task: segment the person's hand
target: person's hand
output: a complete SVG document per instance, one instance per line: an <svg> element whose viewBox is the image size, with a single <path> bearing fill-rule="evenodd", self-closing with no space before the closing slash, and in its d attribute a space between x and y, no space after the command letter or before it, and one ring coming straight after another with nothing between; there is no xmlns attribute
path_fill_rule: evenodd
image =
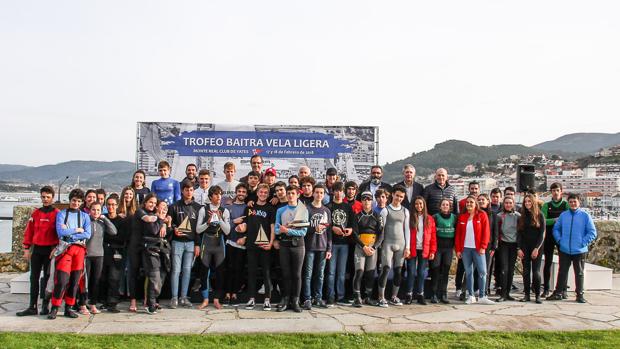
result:
<svg viewBox="0 0 620 349"><path fill-rule="evenodd" d="M485 249L481 249L483 248L479 249L478 253L480 254L478 255L485 255Z"/></svg>
<svg viewBox="0 0 620 349"><path fill-rule="evenodd" d="M434 260L435 256L435 255L434 253L430 253L429 256L428 260L429 259L430 260Z"/></svg>
<svg viewBox="0 0 620 349"><path fill-rule="evenodd" d="M194 246L194 256L197 257L200 255L200 247L198 246Z"/></svg>
<svg viewBox="0 0 620 349"><path fill-rule="evenodd" d="M327 253L326 251L326 260L330 260L332 256L332 252L328 251Z"/></svg>
<svg viewBox="0 0 620 349"><path fill-rule="evenodd" d="M458 259L462 259L462 253L461 252L457 252L456 254Z"/></svg>
<svg viewBox="0 0 620 349"><path fill-rule="evenodd" d="M244 246L246 241L246 237L241 238L237 239L236 243L241 246Z"/></svg>
<svg viewBox="0 0 620 349"><path fill-rule="evenodd" d="M186 236L186 234L181 232L176 228L174 228L174 232L175 236L179 237Z"/></svg>
<svg viewBox="0 0 620 349"><path fill-rule="evenodd" d="M490 250L489 253L489 254L492 258L494 255L495 250Z"/></svg>
<svg viewBox="0 0 620 349"><path fill-rule="evenodd" d="M279 199L277 197L273 197L270 201L271 205L275 206L276 205L279 203Z"/></svg>
<svg viewBox="0 0 620 349"><path fill-rule="evenodd" d="M273 248L273 243L268 243L270 244L260 245L259 247L266 251L271 250L272 246Z"/></svg>
<svg viewBox="0 0 620 349"><path fill-rule="evenodd" d="M278 240L274 240L276 241L273 241L273 248L277 250L281 249L280 248L280 245Z"/></svg>
<svg viewBox="0 0 620 349"><path fill-rule="evenodd" d="M519 259L521 259L525 256L524 255L523 251L519 249L517 252L517 255Z"/></svg>
<svg viewBox="0 0 620 349"><path fill-rule="evenodd" d="M247 228L247 224L245 223L240 223L242 224L238 224L235 228L235 231L241 233L242 233L246 232Z"/></svg>
<svg viewBox="0 0 620 349"><path fill-rule="evenodd" d="M164 224L165 222L167 226L171 226L172 219L171 216L166 216L164 220Z"/></svg>
<svg viewBox="0 0 620 349"><path fill-rule="evenodd" d="M84 231L84 229L80 227L78 228L76 228L75 231L77 233L83 233Z"/></svg>
<svg viewBox="0 0 620 349"><path fill-rule="evenodd" d="M535 259L538 257L538 252L539 254L538 248L536 248L532 251L531 256L532 257L530 258Z"/></svg>
<svg viewBox="0 0 620 349"><path fill-rule="evenodd" d="M288 234L289 229L284 225L280 225L280 230L279 228L280 233L283 233Z"/></svg>
<svg viewBox="0 0 620 349"><path fill-rule="evenodd" d="M404 253L404 257L405 259L409 257L410 256L410 252L409 248L405 248Z"/></svg>
<svg viewBox="0 0 620 349"><path fill-rule="evenodd" d="M333 225L332 230L335 235L339 235L342 236L344 235L343 231L340 227L336 226L334 226Z"/></svg>
<svg viewBox="0 0 620 349"><path fill-rule="evenodd" d="M124 219L125 217L126 219L126 214L124 213L120 213L117 215Z"/></svg>
<svg viewBox="0 0 620 349"><path fill-rule="evenodd" d="M243 219L247 216L240 216L242 217L235 218L233 221L233 223L239 225L243 223Z"/></svg>
<svg viewBox="0 0 620 349"><path fill-rule="evenodd" d="M159 235L162 239L163 238L166 236L167 231L165 227L163 226L160 228Z"/></svg>
<svg viewBox="0 0 620 349"><path fill-rule="evenodd" d="M373 248L369 246L365 246L362 248L365 255L368 256L372 256L374 252Z"/></svg>
<svg viewBox="0 0 620 349"><path fill-rule="evenodd" d="M254 206L254 201L250 200L249 202L248 200L247 206L251 208Z"/></svg>
<svg viewBox="0 0 620 349"><path fill-rule="evenodd" d="M353 231L352 228L347 228L343 229L343 235L345 236L349 236L351 235Z"/></svg>
<svg viewBox="0 0 620 349"><path fill-rule="evenodd" d="M29 247L28 249L24 249L24 251L23 258L27 260L30 260L31 256L31 253Z"/></svg>

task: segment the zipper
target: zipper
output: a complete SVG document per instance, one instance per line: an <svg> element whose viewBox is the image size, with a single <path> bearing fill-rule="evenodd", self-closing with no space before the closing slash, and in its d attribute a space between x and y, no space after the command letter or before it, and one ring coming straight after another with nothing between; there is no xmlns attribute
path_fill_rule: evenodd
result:
<svg viewBox="0 0 620 349"><path fill-rule="evenodd" d="M569 254L573 255L572 254L571 246L572 238L572 231L574 216L575 212L571 212L571 222L569 234Z"/></svg>

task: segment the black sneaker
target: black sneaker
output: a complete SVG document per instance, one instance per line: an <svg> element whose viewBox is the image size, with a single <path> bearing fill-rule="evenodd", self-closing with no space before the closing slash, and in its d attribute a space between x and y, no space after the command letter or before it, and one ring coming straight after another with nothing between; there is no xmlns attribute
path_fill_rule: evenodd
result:
<svg viewBox="0 0 620 349"><path fill-rule="evenodd" d="M227 307L232 305L231 302L231 298L229 297L225 297L222 303L223 306Z"/></svg>
<svg viewBox="0 0 620 349"><path fill-rule="evenodd" d="M231 297L230 302L230 306L235 307L237 307L239 304L238 298L236 297Z"/></svg>
<svg viewBox="0 0 620 349"><path fill-rule="evenodd" d="M555 293L555 292L546 298L547 301L556 301L564 299L560 293Z"/></svg>
<svg viewBox="0 0 620 349"><path fill-rule="evenodd" d="M308 300L305 300L303 304L303 308L306 310L312 310L312 301L310 299L306 299Z"/></svg>
<svg viewBox="0 0 620 349"><path fill-rule="evenodd" d="M412 304L413 300L413 296L412 293L407 293L405 296L405 298L403 303L407 305L408 305Z"/></svg>
<svg viewBox="0 0 620 349"><path fill-rule="evenodd" d="M338 298L337 304L341 306L351 305L350 304L345 298L340 298L339 300Z"/></svg>
<svg viewBox="0 0 620 349"><path fill-rule="evenodd" d="M568 299L568 295L567 291L563 291L561 295L562 299L564 300Z"/></svg>
<svg viewBox="0 0 620 349"><path fill-rule="evenodd" d="M52 306L50 310L50 312L47 316L47 318L51 320L56 319L58 310L58 307L54 306Z"/></svg>
<svg viewBox="0 0 620 349"><path fill-rule="evenodd" d="M327 308L327 304L323 299L319 299L316 306L320 307L321 308Z"/></svg>
<svg viewBox="0 0 620 349"><path fill-rule="evenodd" d="M117 307L116 305L110 305L106 307L106 310L111 313L120 313L120 311Z"/></svg>
<svg viewBox="0 0 620 349"><path fill-rule="evenodd" d="M356 297L353 302L353 307L360 308L362 307L362 301L360 297Z"/></svg>
<svg viewBox="0 0 620 349"><path fill-rule="evenodd" d="M146 312L150 315L153 315L157 313L157 309L156 305L150 305L145 308Z"/></svg>
<svg viewBox="0 0 620 349"><path fill-rule="evenodd" d="M545 298L549 296L549 290L544 290L541 296L543 298Z"/></svg>
<svg viewBox="0 0 620 349"><path fill-rule="evenodd" d="M265 299L264 302L263 307L263 311L271 311L271 304L269 299Z"/></svg>
<svg viewBox="0 0 620 349"><path fill-rule="evenodd" d="M37 307L28 307L28 308L22 311L16 313L16 316L20 317L25 316L29 316L36 315L38 314L38 310Z"/></svg>
<svg viewBox="0 0 620 349"><path fill-rule="evenodd" d="M247 310L253 310L255 306L255 300L253 299L251 299L246 303L245 308Z"/></svg>
<svg viewBox="0 0 620 349"><path fill-rule="evenodd" d="M427 305L427 303L423 295L418 295L417 298L417 303L421 305Z"/></svg>
<svg viewBox="0 0 620 349"><path fill-rule="evenodd" d="M581 304L587 303L587 302L583 296L584 295L577 295L576 300L577 303L583 303Z"/></svg>
<svg viewBox="0 0 620 349"><path fill-rule="evenodd" d="M334 298L330 298L329 300L328 298L327 307L329 308L333 308L336 304L336 303Z"/></svg>
<svg viewBox="0 0 620 349"><path fill-rule="evenodd" d="M377 306L378 304L378 302L369 297L366 297L364 300L364 304L372 306Z"/></svg>
<svg viewBox="0 0 620 349"><path fill-rule="evenodd" d="M508 301L516 301L516 299L510 295L508 294L509 295L505 296L505 299Z"/></svg>
<svg viewBox="0 0 620 349"><path fill-rule="evenodd" d="M74 310L67 306L65 309L64 316L70 318L77 318L80 316Z"/></svg>
<svg viewBox="0 0 620 349"><path fill-rule="evenodd" d="M441 297L440 301L442 302L440 303L446 304L450 304L450 300L449 302L448 297L446 293L444 293Z"/></svg>
<svg viewBox="0 0 620 349"><path fill-rule="evenodd" d="M439 300L437 296L435 295L434 294L431 298L431 303L435 304L439 303Z"/></svg>

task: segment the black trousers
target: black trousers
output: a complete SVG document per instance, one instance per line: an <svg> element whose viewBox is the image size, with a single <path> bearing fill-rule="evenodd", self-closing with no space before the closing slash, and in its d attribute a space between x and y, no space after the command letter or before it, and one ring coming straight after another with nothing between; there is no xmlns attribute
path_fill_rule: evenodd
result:
<svg viewBox="0 0 620 349"><path fill-rule="evenodd" d="M431 288L434 295L441 296L447 293L449 274L453 256L453 247L448 248L438 248L434 259L431 263ZM461 260L459 260L459 266L463 265ZM464 274L464 267L463 269L463 276ZM462 283L462 276L461 281Z"/></svg>
<svg viewBox="0 0 620 349"><path fill-rule="evenodd" d="M140 272L143 262L142 258L143 250L143 246L129 246L127 250L128 265L127 276L127 285L128 289L127 292L128 296L132 299L137 299L137 285L143 285L143 283L137 282L141 279Z"/></svg>
<svg viewBox="0 0 620 349"><path fill-rule="evenodd" d="M159 253L151 253L147 250L143 250L142 258L142 265L148 279L147 292L146 296L148 305L155 305L159 296L167 274L166 270L162 265Z"/></svg>
<svg viewBox="0 0 620 349"><path fill-rule="evenodd" d="M263 282L265 286L265 298L271 298L272 285L271 282L271 256L272 252L257 248L250 249L247 249L248 271L248 298L257 297L257 277L258 267L260 266L263 276Z"/></svg>
<svg viewBox="0 0 620 349"><path fill-rule="evenodd" d="M93 305L97 303L99 295L99 285L103 269L104 256L89 257L87 256L85 260L85 265L87 280L84 281L87 282L88 288L87 297L88 295L88 304ZM86 305L86 294L82 294L80 298L80 305Z"/></svg>
<svg viewBox="0 0 620 349"><path fill-rule="evenodd" d="M106 302L110 305L117 305L120 301L120 297L119 292L120 288L120 284L125 263L125 259L121 254L121 259L115 259L114 257L115 253L114 249L107 248L105 251L104 260L104 267L106 271L107 291L107 297Z"/></svg>
<svg viewBox="0 0 620 349"><path fill-rule="evenodd" d="M289 244L281 243L279 252L282 271L283 283L283 297L299 298L301 290L302 278L302 271L305 254L305 248L303 244L299 246L290 246Z"/></svg>
<svg viewBox="0 0 620 349"><path fill-rule="evenodd" d="M509 295L513 281L515 267L515 263L517 258L517 242L513 243L501 241L499 247L501 259L502 272L501 273L501 284L502 296L506 297Z"/></svg>
<svg viewBox="0 0 620 349"><path fill-rule="evenodd" d="M531 255L533 250L535 246L526 246L522 249L524 256L522 262L523 268L523 272L524 292L527 297L532 290L536 296L540 295L541 278L541 274L540 272L542 260L542 256L540 252L536 259L532 259ZM533 287L533 290L530 288Z"/></svg>
<svg viewBox="0 0 620 349"><path fill-rule="evenodd" d="M245 265L246 257L246 250L235 247L231 245L227 244L226 249L225 262L226 266L225 279L225 293L237 294L241 287L243 280L244 273L242 272Z"/></svg>
<svg viewBox="0 0 620 349"><path fill-rule="evenodd" d="M553 260L554 252L556 248L557 244L552 234L553 226L547 226L544 243L544 258L543 275L544 279L543 286L545 291L549 291L550 287L551 269L553 264Z"/></svg>
<svg viewBox="0 0 620 349"><path fill-rule="evenodd" d="M559 251L559 267L558 278L555 292L559 292L561 290L566 290L569 270L571 264L573 265L576 287L575 291L578 295L582 295L584 291L584 274L586 253L571 255Z"/></svg>
<svg viewBox="0 0 620 349"><path fill-rule="evenodd" d="M50 274L50 265L51 261L50 256L52 250L55 246L44 246L34 245L31 247L30 270L30 307L35 307L37 306L39 294L41 299L45 299L45 290ZM43 276L41 276L41 272L43 272Z"/></svg>

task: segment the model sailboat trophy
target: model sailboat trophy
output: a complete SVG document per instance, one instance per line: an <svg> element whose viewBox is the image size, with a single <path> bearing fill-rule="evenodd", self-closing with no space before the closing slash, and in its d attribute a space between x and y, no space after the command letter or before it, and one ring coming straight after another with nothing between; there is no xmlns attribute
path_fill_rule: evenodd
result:
<svg viewBox="0 0 620 349"><path fill-rule="evenodd" d="M262 225L259 225L259 229L255 243L257 245L268 245L270 242L269 238L265 232Z"/></svg>
<svg viewBox="0 0 620 349"><path fill-rule="evenodd" d="M290 227L298 228L307 227L311 225L308 221L308 211L305 205L300 202L296 207L294 211L295 215L293 219L289 224Z"/></svg>
<svg viewBox="0 0 620 349"><path fill-rule="evenodd" d="M192 230L191 225L189 220L189 216L186 215L182 222L181 223L178 227L178 231L184 234L189 233L191 233Z"/></svg>

